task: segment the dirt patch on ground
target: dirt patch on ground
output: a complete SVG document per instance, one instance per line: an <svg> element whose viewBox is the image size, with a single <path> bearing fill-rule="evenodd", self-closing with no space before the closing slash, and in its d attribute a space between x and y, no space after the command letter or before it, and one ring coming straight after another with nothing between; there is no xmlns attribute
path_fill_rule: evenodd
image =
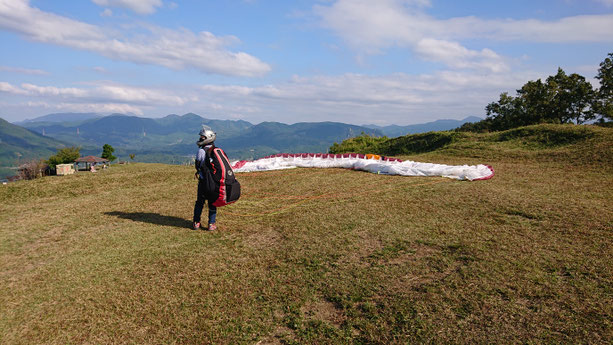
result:
<svg viewBox="0 0 613 345"><path fill-rule="evenodd" d="M240 235L244 237L244 242L249 246L257 250L260 250L269 248L273 248L279 244L282 240L281 234L277 231L273 229L263 229L256 232L249 233L245 232Z"/></svg>
<svg viewBox="0 0 613 345"><path fill-rule="evenodd" d="M283 326L277 326L272 334L267 336L263 339L257 342L256 345L278 345L287 344L288 339L295 341L295 336L293 331L287 327Z"/></svg>
<svg viewBox="0 0 613 345"><path fill-rule="evenodd" d="M340 327L346 319L346 317L341 309L340 309L332 302L323 300L319 300L311 303L307 303L302 309L302 311L306 318L310 320L317 320L325 322L337 328L341 328Z"/></svg>

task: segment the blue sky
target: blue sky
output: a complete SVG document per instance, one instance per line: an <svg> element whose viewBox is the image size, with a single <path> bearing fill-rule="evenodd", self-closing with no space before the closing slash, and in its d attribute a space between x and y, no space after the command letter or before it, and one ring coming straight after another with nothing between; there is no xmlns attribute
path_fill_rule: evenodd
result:
<svg viewBox="0 0 613 345"><path fill-rule="evenodd" d="M256 123L264 121L295 122L334 121L356 124L405 125L444 119L460 119L470 116L485 117L484 106L498 99L500 92L513 92L528 81L553 75L560 66L568 73L580 73L598 87L595 77L600 62L613 50L613 0L486 1L386 0L236 0L214 1L118 0L0 0L0 117L13 122L57 112L123 113L152 118L193 112L209 119L241 119Z"/></svg>

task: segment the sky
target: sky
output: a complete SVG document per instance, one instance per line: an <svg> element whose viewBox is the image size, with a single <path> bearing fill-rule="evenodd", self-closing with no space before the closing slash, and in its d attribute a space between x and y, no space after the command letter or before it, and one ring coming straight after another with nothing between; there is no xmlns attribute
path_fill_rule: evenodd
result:
<svg viewBox="0 0 613 345"><path fill-rule="evenodd" d="M613 51L613 0L523 0L503 1L481 0L466 1L446 0L199 0L0 0L0 117L13 123L52 113L75 112L120 113L153 118L174 114L195 113L210 119L245 120L255 124L265 121L276 121L285 123L331 121L354 124L405 125L472 116L485 117L485 105L498 99L502 92L513 94L526 82L556 74L558 68L585 76L596 88L600 85L595 77L600 63Z"/></svg>

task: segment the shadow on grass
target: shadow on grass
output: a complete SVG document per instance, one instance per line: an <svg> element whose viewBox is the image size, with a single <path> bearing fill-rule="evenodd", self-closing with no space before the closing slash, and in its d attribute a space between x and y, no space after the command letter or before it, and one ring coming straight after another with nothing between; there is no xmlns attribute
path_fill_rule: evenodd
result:
<svg viewBox="0 0 613 345"><path fill-rule="evenodd" d="M135 221L154 224L164 226L170 226L184 228L188 228L192 226L191 220L170 216L161 215L156 213L130 212L113 211L111 212L105 212L106 215L115 216L119 218L127 219Z"/></svg>

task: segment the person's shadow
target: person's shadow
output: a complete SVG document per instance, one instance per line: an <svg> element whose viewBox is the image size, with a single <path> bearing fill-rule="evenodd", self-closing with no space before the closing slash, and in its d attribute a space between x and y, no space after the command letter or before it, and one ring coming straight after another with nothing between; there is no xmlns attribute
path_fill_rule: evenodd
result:
<svg viewBox="0 0 613 345"><path fill-rule="evenodd" d="M104 213L107 215L115 216L119 218L128 219L134 221L154 224L164 226L170 226L184 228L188 228L192 226L191 221L185 219L172 216L166 216L155 213L133 212L129 212L113 211Z"/></svg>

